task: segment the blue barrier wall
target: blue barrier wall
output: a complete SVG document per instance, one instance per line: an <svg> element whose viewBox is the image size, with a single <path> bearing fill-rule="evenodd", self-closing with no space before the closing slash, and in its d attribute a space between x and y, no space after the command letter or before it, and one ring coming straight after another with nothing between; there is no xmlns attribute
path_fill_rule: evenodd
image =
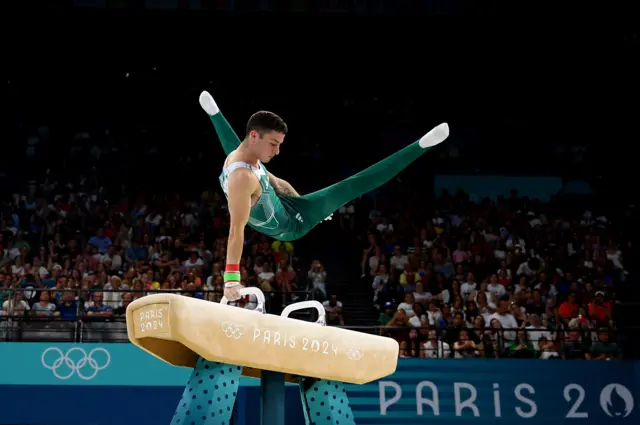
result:
<svg viewBox="0 0 640 425"><path fill-rule="evenodd" d="M567 423L594 425L618 423L640 423L640 364L636 362L598 362L515 360L438 360L402 359L395 375L364 386L347 385L347 390L358 425L405 425L407 420L436 422L446 425L468 419L478 423L541 424L545 425ZM128 344L90 344L0 343L0 424L82 425L133 424L168 424L190 370L169 366ZM259 381L243 377L238 406L244 420L239 425L258 425ZM287 392L287 425L304 424L297 387L290 386Z"/></svg>

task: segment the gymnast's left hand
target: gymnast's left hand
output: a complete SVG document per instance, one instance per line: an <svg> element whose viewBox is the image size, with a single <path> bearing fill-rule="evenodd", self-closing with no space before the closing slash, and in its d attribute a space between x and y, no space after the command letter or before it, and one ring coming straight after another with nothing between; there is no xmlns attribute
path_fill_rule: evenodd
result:
<svg viewBox="0 0 640 425"><path fill-rule="evenodd" d="M230 302L235 301L236 301L241 298L240 293L239 294L240 289L244 288L244 286L239 284L239 285L228 287L225 286L224 291L224 295Z"/></svg>
<svg viewBox="0 0 640 425"><path fill-rule="evenodd" d="M332 220L333 213L332 215L331 213L328 217L323 220L323 221L327 221Z"/></svg>

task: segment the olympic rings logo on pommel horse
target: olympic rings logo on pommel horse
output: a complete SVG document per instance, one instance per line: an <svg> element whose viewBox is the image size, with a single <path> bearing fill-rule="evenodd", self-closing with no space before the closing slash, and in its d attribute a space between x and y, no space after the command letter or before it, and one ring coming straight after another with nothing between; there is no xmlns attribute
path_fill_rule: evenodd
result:
<svg viewBox="0 0 640 425"><path fill-rule="evenodd" d="M77 347L72 347L64 353L58 347L50 347L43 352L41 358L42 365L47 369L52 370L55 377L61 380L66 380L71 378L75 374L83 380L90 380L96 377L99 371L107 368L111 361L110 353L105 349L100 347L92 349L88 354L83 348ZM99 365L93 356L97 353L104 353L106 360L103 365ZM49 352L55 352L58 357L52 364L48 364L45 358ZM81 353L82 357L77 362L69 356L76 352ZM70 369L70 373L61 374L58 370L64 365ZM87 374L82 370L87 366L93 371Z"/></svg>
<svg viewBox="0 0 640 425"><path fill-rule="evenodd" d="M223 322L221 326L223 331L228 338L238 339L245 334L244 329L244 325L235 325L229 322Z"/></svg>
<svg viewBox="0 0 640 425"><path fill-rule="evenodd" d="M351 348L353 349L350 349L346 350L346 354L349 359L352 360L360 360L364 357L364 353L360 351L362 350Z"/></svg>

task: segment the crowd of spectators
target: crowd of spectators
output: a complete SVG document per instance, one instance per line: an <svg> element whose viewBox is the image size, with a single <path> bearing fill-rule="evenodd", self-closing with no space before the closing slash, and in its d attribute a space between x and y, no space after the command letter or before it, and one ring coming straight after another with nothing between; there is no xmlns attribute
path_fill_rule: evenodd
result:
<svg viewBox="0 0 640 425"><path fill-rule="evenodd" d="M380 310L378 325L385 326L380 333L396 338L401 344L400 357L507 357L553 359L616 359L623 357L616 339L616 288L628 279L624 258L629 245L619 245L620 235L608 218L586 209L574 216L555 199L548 203L532 201L513 192L511 197L472 203L463 192L454 195L446 193L438 200L436 214L425 221L410 223L402 213L372 211L367 246L363 253L361 267L363 276L372 285L374 307Z"/></svg>
<svg viewBox="0 0 640 425"><path fill-rule="evenodd" d="M409 219L400 209L374 210L369 214L369 229L360 272L373 290L373 304L379 312L380 333L394 337L401 343L400 357L476 357L621 358L616 336L616 287L627 280L624 258L627 245L618 243L619 231L615 232L609 218L583 210L577 215L568 214L555 203L545 204L516 196L475 204L463 193L445 194L436 201L437 212L430 218ZM121 196L114 200L95 179L80 177L73 182L50 173L40 182L30 181L22 192L3 199L0 226L0 319L96 320L123 317L129 302L156 291L170 291L216 302L221 299L225 253L227 217L224 200L217 192L204 192L194 201ZM323 301L330 325L345 325L341 302L326 290L327 271L318 259L306 264L299 259L292 242L280 243L250 230L242 263L243 285L259 287L267 294L271 313L288 303L310 297ZM348 233L354 231L354 203L338 210L339 224ZM256 300L248 296L238 303L252 309Z"/></svg>
<svg viewBox="0 0 640 425"><path fill-rule="evenodd" d="M369 215L368 247L363 251L361 273L373 288L373 306L380 311L378 321L383 335L391 335L401 343L400 357L515 357L603 359L623 356L616 341L616 287L628 280L623 257L628 246L619 244L610 219L584 210L574 217L553 203L545 204L516 196L475 204L462 192L442 195L432 218L411 223L404 213L373 210ZM42 183L30 182L23 191L3 200L0 228L0 315L3 320L30 318L57 320L122 318L130 301L157 291L170 291L216 302L221 299L226 240L226 215L224 199L216 192L203 192L195 202L121 197L112 203L101 186L82 177L73 183L48 174ZM249 232L242 264L243 285L260 287L268 296L272 312L291 302L310 296L323 301L331 325L344 325L341 302L326 292L327 271L317 259L303 270L292 243L269 240L256 232ZM353 203L338 211L340 225L347 231L354 230ZM248 296L238 304L252 308L256 301Z"/></svg>

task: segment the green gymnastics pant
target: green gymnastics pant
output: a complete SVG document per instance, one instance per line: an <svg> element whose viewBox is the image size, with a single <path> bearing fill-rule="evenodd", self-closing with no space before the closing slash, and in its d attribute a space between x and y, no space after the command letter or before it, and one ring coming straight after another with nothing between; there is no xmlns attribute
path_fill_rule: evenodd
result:
<svg viewBox="0 0 640 425"><path fill-rule="evenodd" d="M289 229L284 229L281 235L273 237L280 240L292 240L299 239L345 204L354 199L381 186L393 178L429 149L420 147L418 140L410 145L364 170L346 179L318 191L297 197L277 195L291 218L285 225ZM219 112L213 116L209 115L221 142L223 148L227 156L236 149L242 143L221 112ZM298 214L303 218L302 222L293 218Z"/></svg>

